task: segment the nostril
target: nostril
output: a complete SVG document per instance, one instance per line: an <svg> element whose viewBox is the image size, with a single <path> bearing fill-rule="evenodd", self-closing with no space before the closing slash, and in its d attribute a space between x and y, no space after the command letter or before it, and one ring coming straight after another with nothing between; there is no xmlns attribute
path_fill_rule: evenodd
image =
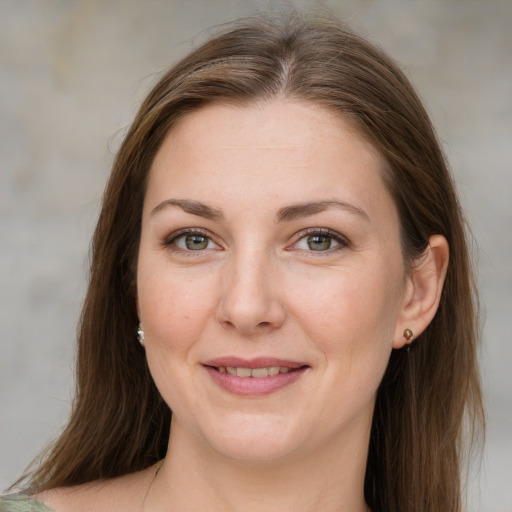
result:
<svg viewBox="0 0 512 512"><path fill-rule="evenodd" d="M226 327L233 328L231 327L235 327L234 323L229 320L226 319L226 320L221 321L221 324Z"/></svg>
<svg viewBox="0 0 512 512"><path fill-rule="evenodd" d="M240 285L226 291L219 302L216 314L216 318L219 324L228 329L235 329L242 333L249 335L266 332L279 327L283 324L286 316L284 308L279 301L269 293L256 295Z"/></svg>

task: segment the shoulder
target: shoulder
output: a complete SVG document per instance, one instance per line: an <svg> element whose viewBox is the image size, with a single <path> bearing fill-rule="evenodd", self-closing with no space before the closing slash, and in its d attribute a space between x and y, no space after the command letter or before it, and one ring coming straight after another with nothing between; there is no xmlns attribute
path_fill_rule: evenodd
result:
<svg viewBox="0 0 512 512"><path fill-rule="evenodd" d="M5 496L0 496L0 512L55 512L42 503L34 499L27 495L19 493Z"/></svg>
<svg viewBox="0 0 512 512"><path fill-rule="evenodd" d="M37 501L34 501L44 508L6 508L5 510L0 507L0 512L110 512L114 511L131 512L137 512L141 510L144 494L151 480L154 470L154 466L144 470L108 480L98 480L74 486L54 488L46 490L34 496Z"/></svg>

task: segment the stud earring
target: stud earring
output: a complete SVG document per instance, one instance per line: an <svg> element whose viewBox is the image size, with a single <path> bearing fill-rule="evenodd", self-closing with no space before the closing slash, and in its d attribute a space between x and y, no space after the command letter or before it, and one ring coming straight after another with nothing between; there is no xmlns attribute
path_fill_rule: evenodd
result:
<svg viewBox="0 0 512 512"><path fill-rule="evenodd" d="M411 341L414 335L413 331L411 329L407 328L406 328L403 333L404 338L409 342Z"/></svg>
<svg viewBox="0 0 512 512"><path fill-rule="evenodd" d="M143 345L144 347L145 334L143 329L142 328L140 323L139 322L136 333L137 334L137 338L142 347Z"/></svg>

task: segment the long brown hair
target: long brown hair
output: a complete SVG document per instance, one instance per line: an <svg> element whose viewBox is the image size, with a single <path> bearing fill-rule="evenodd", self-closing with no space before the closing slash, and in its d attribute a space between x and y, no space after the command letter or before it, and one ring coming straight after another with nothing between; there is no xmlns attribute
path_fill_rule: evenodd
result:
<svg viewBox="0 0 512 512"><path fill-rule="evenodd" d="M399 210L404 258L410 263L427 248L430 235L441 234L449 241L450 261L440 305L433 321L408 352L394 350L378 392L372 427L365 483L365 498L373 511L461 511L461 462L464 434L484 423L477 359L478 319L476 298L463 219L452 181L429 118L406 77L389 57L339 22L323 15L292 15L241 20L212 38L163 75L141 106L116 157L93 241L90 281L79 327L76 386L76 395L69 424L47 453L43 463L30 476L31 489L40 490L112 477L145 468L166 455L171 413L153 384L142 349L136 341L135 274L145 186L150 166L166 134L181 118L207 104L221 101L241 104L276 98L291 98L312 102L351 120L364 136L374 144L386 162L385 180Z"/></svg>

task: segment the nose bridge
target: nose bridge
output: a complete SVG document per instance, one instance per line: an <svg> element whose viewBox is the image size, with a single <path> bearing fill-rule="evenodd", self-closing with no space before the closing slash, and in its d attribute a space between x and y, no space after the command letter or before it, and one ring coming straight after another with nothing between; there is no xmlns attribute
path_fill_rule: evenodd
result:
<svg viewBox="0 0 512 512"><path fill-rule="evenodd" d="M259 332L264 328L268 330L280 326L285 316L284 308L279 295L277 283L279 279L279 264L268 249L260 247L256 247L249 245L233 253L224 269L222 297L219 307L219 321L224 324L235 328L241 332L248 334Z"/></svg>

